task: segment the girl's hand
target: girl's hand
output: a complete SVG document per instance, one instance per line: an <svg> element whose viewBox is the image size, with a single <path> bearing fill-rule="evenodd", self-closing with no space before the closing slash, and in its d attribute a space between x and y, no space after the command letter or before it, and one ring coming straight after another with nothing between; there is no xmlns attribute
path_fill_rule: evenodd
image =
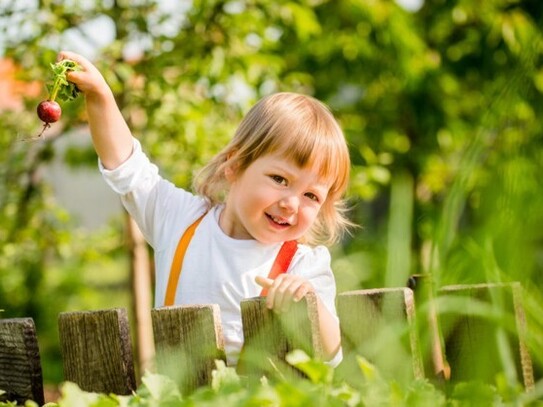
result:
<svg viewBox="0 0 543 407"><path fill-rule="evenodd" d="M85 95L87 116L88 121L94 147L104 168L112 170L116 168L131 156L133 148L133 138L129 128L117 104L113 94L99 70L88 60L82 56L73 52L63 51L58 54L57 60L68 59L73 60L80 66L81 70L69 72L65 78L76 85Z"/></svg>
<svg viewBox="0 0 543 407"><path fill-rule="evenodd" d="M264 288L268 288L268 293L266 301L266 305L268 309L272 309L277 312L287 312L293 302L298 302L305 297L308 292L314 292L314 287L304 278L300 276L288 274L281 274L274 280L267 278L258 276L255 280L257 284Z"/></svg>
<svg viewBox="0 0 543 407"><path fill-rule="evenodd" d="M101 73L98 70L89 60L79 54L67 51L61 51L57 56L57 61L60 61L64 59L69 59L75 61L80 65L81 69L80 71L71 71L66 75L67 80L75 84L87 97L93 94L98 95L106 95L110 93L110 89Z"/></svg>

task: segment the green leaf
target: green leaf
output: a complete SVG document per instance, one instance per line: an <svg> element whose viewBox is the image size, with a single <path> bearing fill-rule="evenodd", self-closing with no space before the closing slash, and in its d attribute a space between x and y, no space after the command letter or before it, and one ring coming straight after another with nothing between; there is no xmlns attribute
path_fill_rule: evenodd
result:
<svg viewBox="0 0 543 407"><path fill-rule="evenodd" d="M138 394L156 401L161 405L172 405L181 401L182 397L178 387L174 381L168 377L163 375L146 372L142 378L143 389L138 390Z"/></svg>
<svg viewBox="0 0 543 407"><path fill-rule="evenodd" d="M216 368L212 372L212 381L211 385L213 389L217 392L223 390L231 391L231 390L240 388L240 378L237 373L235 369L231 367L227 367L224 361L220 360L215 360Z"/></svg>
<svg viewBox="0 0 543 407"><path fill-rule="evenodd" d="M381 378L379 373L375 366L368 361L368 360L361 356L357 356L357 362L360 369L365 379L370 382L374 382L380 380Z"/></svg>
<svg viewBox="0 0 543 407"><path fill-rule="evenodd" d="M70 382L65 382L61 387L61 397L58 404L61 407L114 407L118 406L114 399L104 394L83 391L77 384Z"/></svg>
<svg viewBox="0 0 543 407"><path fill-rule="evenodd" d="M495 387L491 386L491 385L479 382L466 382L464 383L458 383L455 387L451 398L459 401L461 405L481 406L484 405L501 405L501 399Z"/></svg>
<svg viewBox="0 0 543 407"><path fill-rule="evenodd" d="M333 368L320 361L311 358L304 352L300 350L295 350L286 355L286 361L300 370L307 375L312 382L315 383L329 384L332 380L333 376Z"/></svg>
<svg viewBox="0 0 543 407"><path fill-rule="evenodd" d="M444 394L440 392L437 388L430 383L424 380L417 380L412 383L409 388L405 398L407 406L425 407L426 406L431 407L446 406L446 399Z"/></svg>
<svg viewBox="0 0 543 407"><path fill-rule="evenodd" d="M340 400L348 406L356 406L360 405L361 397L360 392L345 383L344 383L337 387L331 389L330 394L333 398Z"/></svg>
<svg viewBox="0 0 543 407"><path fill-rule="evenodd" d="M81 70L81 67L74 61L66 59L50 65L53 73L52 81L47 85L49 92L49 100L54 101L57 97L63 101L69 101L74 100L78 96L80 92L76 85L68 81L65 74L70 71L76 71Z"/></svg>

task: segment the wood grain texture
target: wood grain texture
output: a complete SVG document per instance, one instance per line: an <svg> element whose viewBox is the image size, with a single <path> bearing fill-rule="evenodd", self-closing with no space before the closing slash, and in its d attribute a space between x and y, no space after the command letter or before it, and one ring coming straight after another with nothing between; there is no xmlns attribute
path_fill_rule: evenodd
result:
<svg viewBox="0 0 543 407"><path fill-rule="evenodd" d="M217 359L225 360L224 347L224 342L220 320L220 311L218 305L210 304L209 305L173 306L153 309L151 312L156 350L156 363L158 372L167 375L176 381L184 394L188 393L203 385L211 383L211 374Z"/></svg>
<svg viewBox="0 0 543 407"><path fill-rule="evenodd" d="M133 363L132 349L127 314L125 309L111 309L103 310L61 313L58 320L60 341L64 370L65 380L74 382L87 391L125 395L129 394L136 389L136 384Z"/></svg>
<svg viewBox="0 0 543 407"><path fill-rule="evenodd" d="M11 319L0 319L0 389L7 391L0 399L4 400L15 401L22 405L28 399L33 400L40 405L44 404L43 381L41 363L35 326L32 318L15 318Z"/></svg>
<svg viewBox="0 0 543 407"><path fill-rule="evenodd" d="M424 376L424 372L415 325L415 307L413 293L409 288L383 288L351 291L340 293L337 297L337 310L340 320L342 335L343 361L339 368L340 374L346 377L353 375L357 376L356 356L362 356L377 367L384 376L393 378L401 382L406 382L414 378L420 378Z"/></svg>
<svg viewBox="0 0 543 407"><path fill-rule="evenodd" d="M321 357L323 353L322 343L318 329L318 318L317 299L314 293L308 293L303 300L292 305L288 312L279 315L265 306L266 297L259 297L243 300L241 306L243 329L245 342L237 369L241 374L260 375L264 374L275 375L281 368L284 372L300 374L285 362L285 356L291 351L299 349L304 351L308 354L317 358Z"/></svg>
<svg viewBox="0 0 543 407"><path fill-rule="evenodd" d="M504 372L507 380L523 382L526 390L532 389L534 385L533 367L526 343L526 320L521 300L521 288L519 283L506 283L502 284L482 284L445 286L439 292L441 307L453 308L451 312L443 312L440 318L445 341L445 352L451 368L451 381L456 382L470 380L476 380L495 385L497 373Z"/></svg>
<svg viewBox="0 0 543 407"><path fill-rule="evenodd" d="M408 287L413 290L415 301L417 305L417 336L419 340L425 374L427 378L441 385L450 379L450 367L447 362L445 354L445 348L438 313L436 309L436 285L430 273L412 275L408 281Z"/></svg>

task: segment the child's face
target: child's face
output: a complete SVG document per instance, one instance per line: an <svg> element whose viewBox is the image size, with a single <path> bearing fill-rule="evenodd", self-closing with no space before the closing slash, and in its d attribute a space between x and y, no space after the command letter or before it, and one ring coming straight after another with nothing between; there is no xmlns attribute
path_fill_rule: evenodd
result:
<svg viewBox="0 0 543 407"><path fill-rule="evenodd" d="M226 177L230 184L230 188L226 202L226 206L220 220L221 229L229 236L236 239L254 239L266 244L298 239L304 235L313 224L321 207L326 200L330 187L330 183L321 179L316 168L302 168L276 154L269 154L256 159L242 174L236 174L234 170L227 170Z"/></svg>

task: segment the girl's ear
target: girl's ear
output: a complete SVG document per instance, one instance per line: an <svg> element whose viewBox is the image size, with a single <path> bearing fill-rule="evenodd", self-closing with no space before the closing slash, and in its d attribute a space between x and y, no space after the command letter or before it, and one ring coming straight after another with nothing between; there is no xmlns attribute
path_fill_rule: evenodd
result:
<svg viewBox="0 0 543 407"><path fill-rule="evenodd" d="M225 165L224 170L225 179L230 183L233 183L237 177L237 171L238 165L234 159L235 155L235 151L228 154L227 157Z"/></svg>
<svg viewBox="0 0 543 407"><path fill-rule="evenodd" d="M232 165L228 165L224 170L225 179L230 183L234 182L236 178L236 172L233 167Z"/></svg>

